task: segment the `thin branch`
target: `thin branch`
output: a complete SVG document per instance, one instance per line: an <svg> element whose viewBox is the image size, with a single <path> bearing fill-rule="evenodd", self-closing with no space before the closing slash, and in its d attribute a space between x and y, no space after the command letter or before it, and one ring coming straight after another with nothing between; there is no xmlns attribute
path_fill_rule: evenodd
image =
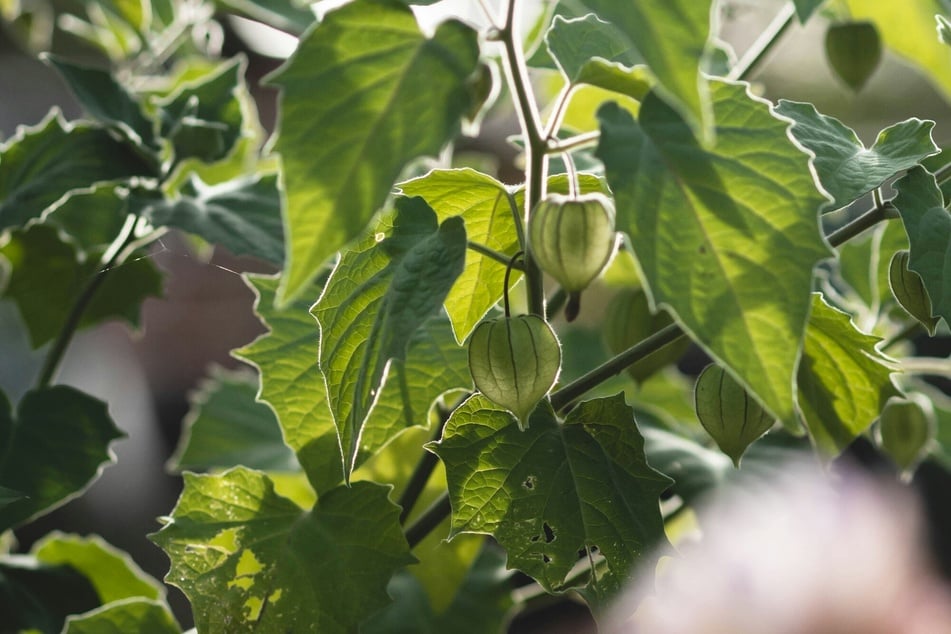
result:
<svg viewBox="0 0 951 634"><path fill-rule="evenodd" d="M414 548L428 535L451 514L451 504L448 492L438 498L430 507L425 510L415 522L406 529L405 536L409 545L410 549Z"/></svg>
<svg viewBox="0 0 951 634"><path fill-rule="evenodd" d="M728 80L735 81L748 79L764 60L792 24L795 13L795 6L790 0L778 13L772 21L727 75Z"/></svg>
<svg viewBox="0 0 951 634"><path fill-rule="evenodd" d="M882 205L875 205L870 209L850 222L836 230L827 236L828 241L833 247L837 247L879 223L889 218L889 212L893 207L889 201L884 201Z"/></svg>
<svg viewBox="0 0 951 634"><path fill-rule="evenodd" d="M899 360L903 371L910 374L938 376L943 377L951 377L951 359L947 358L921 357L912 357Z"/></svg>
<svg viewBox="0 0 951 634"><path fill-rule="evenodd" d="M467 248L492 259L504 265L508 265L510 261L510 256L497 251L479 243L468 241L467 244ZM522 265L516 262L512 264L512 268L519 270L523 270Z"/></svg>
<svg viewBox="0 0 951 634"><path fill-rule="evenodd" d="M557 141L553 141L548 143L545 151L549 154L557 154L567 152L594 144L600 139L600 131L591 131Z"/></svg>

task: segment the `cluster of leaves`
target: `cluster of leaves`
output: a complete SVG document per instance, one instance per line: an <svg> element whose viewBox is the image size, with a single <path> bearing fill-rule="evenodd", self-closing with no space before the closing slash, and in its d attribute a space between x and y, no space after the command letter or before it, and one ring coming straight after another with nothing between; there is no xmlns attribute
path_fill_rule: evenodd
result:
<svg viewBox="0 0 951 634"><path fill-rule="evenodd" d="M109 460L109 444L120 435L103 402L53 382L59 362L75 330L117 317L135 326L142 300L161 293L161 273L139 253L170 228L274 265L276 275L246 275L267 333L234 354L257 371L213 373L195 399L173 468L184 473L184 493L153 539L172 559L167 581L186 592L198 631L498 631L516 608L511 569L530 575L541 593L578 593L598 616L638 570L651 569L666 538L661 496L677 514L739 470L756 473L776 465L778 456L810 450L829 461L861 435L874 436L908 473L927 455L951 469L951 403L920 380L920 374L951 372L948 360L912 357L906 340L920 330L943 333L951 319L949 156L932 140L933 122L911 119L888 127L867 147L849 127L806 103L757 98L746 81L789 24L818 18L819 0L797 0L781 11L767 38L740 60L717 38L714 0L561 0L539 14L529 43L519 41L514 0L482 30L451 17L425 33L410 5L433 2L354 0L321 16L292 2L116 1L83 5L0 3L11 28L40 49L57 44L41 17L50 16L112 66L106 71L46 53L89 117L68 123L57 110L0 146L0 292L18 307L33 347L48 346L47 360L34 389L13 406L0 396L0 532L20 526L81 493ZM560 381L521 427L510 412L473 389L465 342L480 323L497 315L514 255L527 250L525 225L545 193L611 195L623 244L606 274L615 296L604 327L607 346L557 320L564 294L549 293L529 249L510 279L525 284L524 310L556 324L564 351ZM13 615L14 628L47 632L180 631L158 585L101 541L54 534L28 553L0 558L0 613ZM942 93L951 95L949 29L938 0L910 0L898 21L885 4L843 0L829 14L862 22L859 52L830 28L829 57L844 82L858 90L875 70L882 44L919 67ZM268 81L280 90L279 131L267 146L244 80L245 59L218 60L216 11L259 21L300 37L296 51ZM513 187L461 163L429 169L462 132L473 134L498 93L500 64L521 126L526 181ZM673 365L690 341L714 362L695 388ZM536 104L528 69L561 86L548 104Z"/></svg>

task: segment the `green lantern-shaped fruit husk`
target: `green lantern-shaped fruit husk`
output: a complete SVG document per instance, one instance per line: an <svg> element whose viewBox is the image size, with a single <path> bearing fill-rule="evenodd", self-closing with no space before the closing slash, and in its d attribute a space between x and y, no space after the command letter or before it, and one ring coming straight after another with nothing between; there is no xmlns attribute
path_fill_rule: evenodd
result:
<svg viewBox="0 0 951 634"><path fill-rule="evenodd" d="M698 377L695 389L695 406L698 419L723 452L733 460L735 466L739 467L740 459L747 447L769 430L774 423L774 418L735 380L721 366L711 365L705 368Z"/></svg>
<svg viewBox="0 0 951 634"><path fill-rule="evenodd" d="M825 46L827 59L834 73L853 91L858 93L878 67L882 56L882 42L876 26L870 21L857 21L830 25L826 33Z"/></svg>
<svg viewBox="0 0 951 634"><path fill-rule="evenodd" d="M489 399L513 413L521 430L527 429L529 416L556 382L561 367L561 347L556 335L547 322L535 315L521 315L513 317L505 317L484 322L473 331L468 344L469 367L476 388Z"/></svg>
<svg viewBox="0 0 951 634"><path fill-rule="evenodd" d="M889 284L895 298L904 309L927 329L930 335L934 336L939 319L932 316L932 302L921 278L918 274L908 268L909 254L908 250L900 250L895 253L890 262L889 269Z"/></svg>
<svg viewBox="0 0 951 634"><path fill-rule="evenodd" d="M879 417L879 433L880 443L883 449L901 470L908 472L914 469L927 453L929 445L936 432L936 427L933 409L929 399L919 398L914 394L907 400L890 400Z"/></svg>
<svg viewBox="0 0 951 634"><path fill-rule="evenodd" d="M540 268L555 279L568 294L569 298L565 311L566 320L572 321L580 308L580 294L600 273L610 260L615 248L616 240L614 210L610 199L600 194L586 194L581 196L550 195L540 202L533 211L528 228L528 240L531 253Z"/></svg>

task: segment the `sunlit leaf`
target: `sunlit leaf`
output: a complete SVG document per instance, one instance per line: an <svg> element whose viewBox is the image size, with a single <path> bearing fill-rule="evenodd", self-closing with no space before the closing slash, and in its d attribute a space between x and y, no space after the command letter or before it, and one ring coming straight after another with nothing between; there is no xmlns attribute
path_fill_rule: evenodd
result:
<svg viewBox="0 0 951 634"><path fill-rule="evenodd" d="M463 270L466 247L466 232L461 218L450 217L437 226L436 215L422 198L397 198L395 213L386 215L369 235L343 254L312 312L320 325L321 339L319 358L344 455L345 470L349 475L360 447L362 430L388 377L398 380L406 359L409 342L425 321L438 312L453 283Z"/></svg>
<svg viewBox="0 0 951 634"><path fill-rule="evenodd" d="M670 482L648 466L643 451L644 441L633 422L633 412L624 402L623 395L583 402L569 413L564 423L557 422L549 406L537 408L527 431L520 431L512 416L477 393L453 412L441 440L431 447L446 464L452 508L452 533L471 532L492 534L508 552L508 565L530 574L549 591L565 591L566 576L586 549L605 564L595 579L589 579L585 592L602 600L621 588L635 563L647 565L650 550L664 538L657 498Z"/></svg>
<svg viewBox="0 0 951 634"><path fill-rule="evenodd" d="M62 634L124 634L134 632L140 632L152 634L180 634L181 630L167 605L156 601L137 598L118 601L80 615L70 616L67 620Z"/></svg>
<svg viewBox="0 0 951 634"><path fill-rule="evenodd" d="M287 194L288 260L281 295L285 300L300 293L330 256L362 231L374 213L380 208L402 168L417 156L436 154L459 130L461 117L472 108L467 79L476 70L479 54L476 32L454 19L441 24L431 39L421 35L412 11L400 2L356 0L327 15L322 23L305 35L293 56L271 79L281 90L280 132L275 147L282 157Z"/></svg>
<svg viewBox="0 0 951 634"><path fill-rule="evenodd" d="M105 403L67 386L54 386L28 392L20 401L15 417L4 396L0 395L0 485L28 496L0 509L0 530L6 530L63 504L82 492L112 459L110 443L123 435L109 417Z"/></svg>
<svg viewBox="0 0 951 634"><path fill-rule="evenodd" d="M888 399L900 394L891 379L893 368L888 365L888 359L874 348L881 339L861 332L851 323L849 315L828 305L819 294L815 293L798 376L798 400L804 421L816 448L827 457L836 455L861 433L867 429L878 416Z"/></svg>
<svg viewBox="0 0 951 634"><path fill-rule="evenodd" d="M121 180L134 176L153 175L153 167L129 146L116 140L106 129L85 124L70 124L64 121L58 111L54 110L44 121L32 128L21 128L17 134L0 147L0 229L21 226L30 220L39 218L44 211L72 190L90 187L96 183Z"/></svg>
<svg viewBox="0 0 951 634"><path fill-rule="evenodd" d="M792 136L815 155L814 164L820 183L833 198L826 210L834 210L849 204L864 194L878 187L892 177L918 164L927 157L940 151L930 136L935 122L913 118L882 130L870 149L864 146L854 131L832 117L820 114L812 104L780 100L776 112L792 119L795 123L791 130Z"/></svg>
<svg viewBox="0 0 951 634"><path fill-rule="evenodd" d="M293 631L305 623L316 632L345 634L355 631L359 623L390 601L385 588L391 576L401 567L413 561L398 522L399 509L387 499L387 487L361 481L323 493L314 509L305 511L276 493L266 475L239 467L217 476L185 474L185 488L166 525L151 538L168 553L173 565L165 580L181 588L190 599L197 628L201 631L212 631L228 622L230 632Z"/></svg>
<svg viewBox="0 0 951 634"><path fill-rule="evenodd" d="M291 450L283 441L280 425L272 409L255 400L259 379L249 372L229 372L214 368L210 377L191 398L191 410L183 422L184 429L179 447L169 463L176 470L205 470L243 465L249 468L270 471L293 471L299 466Z"/></svg>
<svg viewBox="0 0 951 634"><path fill-rule="evenodd" d="M947 209L941 192L934 177L922 168L915 168L894 184L899 193L894 202L900 214L910 242L909 268L920 275L931 300L933 316L944 318L946 323L951 324L951 212Z"/></svg>
<svg viewBox="0 0 951 634"><path fill-rule="evenodd" d="M84 612L98 607L101 603L95 589L84 576L71 567L46 565L29 556L19 555L0 558L0 613L3 617L3 629L8 632L39 632L43 634L60 634L67 615Z"/></svg>
<svg viewBox="0 0 951 634"><path fill-rule="evenodd" d="M298 2L294 0L216 0L216 4L229 11L263 23L272 27L298 35L303 33L315 20L315 15L305 2Z"/></svg>
<svg viewBox="0 0 951 634"><path fill-rule="evenodd" d="M638 122L613 104L601 108L602 135L597 152L616 197L618 228L627 232L652 304L669 310L692 338L734 375L778 419L794 421L793 386L800 345L809 309L814 264L831 254L818 229L817 212L824 199L814 186L807 158L787 137L787 124L771 115L768 104L749 96L744 85L713 82L717 145L708 151L695 142L689 127L663 102L651 94L643 102Z"/></svg>
<svg viewBox="0 0 951 634"><path fill-rule="evenodd" d="M9 240L0 250L0 256L10 266L5 276L4 267L0 266L0 295L15 302L26 326L33 346L38 347L54 338L66 323L70 308L93 278L101 273L99 259L101 249L81 263L73 245L63 242L57 230L45 225L33 225L28 230L12 232ZM87 327L108 319L119 318L136 327L139 322L141 304L149 296L157 297L162 295L162 277L149 258L133 258L108 272L81 318L77 327Z"/></svg>

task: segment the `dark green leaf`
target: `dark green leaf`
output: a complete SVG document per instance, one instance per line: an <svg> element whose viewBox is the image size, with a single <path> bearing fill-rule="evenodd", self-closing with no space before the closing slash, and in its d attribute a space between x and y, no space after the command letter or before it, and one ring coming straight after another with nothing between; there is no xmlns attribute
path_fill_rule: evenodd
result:
<svg viewBox="0 0 951 634"><path fill-rule="evenodd" d="M4 487L0 487L0 510L1 510L17 501L25 498L24 494Z"/></svg>
<svg viewBox="0 0 951 634"><path fill-rule="evenodd" d="M113 242L120 233L128 218L130 207L125 188L110 184L95 186L87 190L75 191L48 213L44 219L44 223L57 227L75 244L81 253L88 253L106 247Z"/></svg>
<svg viewBox="0 0 951 634"><path fill-rule="evenodd" d="M228 372L218 368L212 370L211 376L191 398L191 409L183 424L184 429L179 447L170 461L171 467L177 471L188 470L206 470L239 466L268 471L293 471L299 467L292 451L283 441L281 428L273 411L265 404L255 400L258 389L258 378L248 372Z"/></svg>
<svg viewBox="0 0 951 634"><path fill-rule="evenodd" d="M302 291L331 254L362 232L371 217L383 203L400 171L413 158L437 153L458 131L461 117L472 109L472 96L466 81L477 68L479 53L476 32L456 20L442 23L431 40L420 33L411 9L393 0L358 0L328 14L322 23L303 38L292 58L273 77L272 82L282 87L280 133L275 148L282 156L287 193L288 263L280 297L288 299Z"/></svg>
<svg viewBox="0 0 951 634"><path fill-rule="evenodd" d="M159 150L155 137L155 124L145 116L139 103L122 85L117 82L113 74L107 71L74 64L54 55L47 55L43 58L54 66L64 79L84 110L93 118L106 125L116 127L131 140L154 152Z"/></svg>
<svg viewBox="0 0 951 634"><path fill-rule="evenodd" d="M0 250L0 254L9 264L8 277L4 280L0 277L2 296L15 301L29 333L32 345L38 347L53 339L65 324L70 308L96 274L106 276L79 322L79 328L87 327L108 319L117 318L137 327L142 302L149 296L162 296L162 276L148 258L133 258L104 274L100 272L99 257L101 250L81 263L73 245L63 242L56 229L45 225L33 225L28 230L12 232L9 240Z"/></svg>
<svg viewBox="0 0 951 634"><path fill-rule="evenodd" d="M826 33L825 44L826 55L829 63L836 76L855 92L860 91L878 67L882 56L882 42L874 23L865 21L851 21L829 26Z"/></svg>
<svg viewBox="0 0 951 634"><path fill-rule="evenodd" d="M153 634L180 634L181 630L167 606L159 602L143 599L130 599L105 605L98 609L76 616L72 616L67 619L63 634L128 634L134 632Z"/></svg>
<svg viewBox="0 0 951 634"><path fill-rule="evenodd" d="M67 386L55 386L29 392L21 399L15 419L6 398L0 397L0 486L21 492L28 497L0 509L0 530L5 530L59 506L82 492L112 459L110 443L123 435L110 419L104 403Z"/></svg>
<svg viewBox="0 0 951 634"><path fill-rule="evenodd" d="M634 3L617 2L617 0L574 0L571 4L589 10L624 34L628 39L632 49L637 51L646 62L659 84L658 89L694 130L701 130L705 139L714 126L707 86L701 72L710 34L712 2L708 0L644 0ZM616 43L598 55L608 58L616 48Z"/></svg>
<svg viewBox="0 0 951 634"><path fill-rule="evenodd" d="M585 73L586 67L597 62L613 62L628 67L644 63L644 59L632 45L631 41L617 28L599 19L592 13L584 17L567 20L561 16L556 15L546 36L546 44L550 53L570 83L581 83L580 77Z"/></svg>
<svg viewBox="0 0 951 634"><path fill-rule="evenodd" d="M157 600L165 598L165 588L156 580L141 570L128 554L117 549L97 536L83 537L54 532L48 534L32 548L31 553L43 564L69 566L82 574L94 587L100 599L104 603L135 597Z"/></svg>
<svg viewBox="0 0 951 634"><path fill-rule="evenodd" d="M645 427L643 431L645 442L645 453L652 467L674 480L672 491L683 499L685 503L692 505L705 494L724 483L733 469L729 458L720 452L708 449L699 444L680 435L657 428Z"/></svg>
<svg viewBox="0 0 951 634"><path fill-rule="evenodd" d="M438 226L435 214L422 198L397 198L395 213L385 216L374 230L350 250L344 253L312 311L321 328L319 363L327 384L329 401L344 454L345 473L349 474L361 449L358 444L362 430L389 375L403 370L410 340L426 321L438 312L455 280L463 271L466 248L466 232L461 218L451 217Z"/></svg>
<svg viewBox="0 0 951 634"><path fill-rule="evenodd" d="M54 111L45 121L32 128L24 128L0 148L0 229L21 226L41 216L43 212L71 191L92 186L100 182L121 180L129 177L153 175L153 168L129 146L114 139L106 129L84 124L69 124L64 121L58 111Z"/></svg>
<svg viewBox="0 0 951 634"><path fill-rule="evenodd" d="M469 532L492 534L508 552L508 565L530 574L549 591L565 591L566 576L578 560L578 551L598 552L592 557L605 560L596 580L590 580L586 590L590 597L602 600L617 591L628 578L634 563L650 566L650 551L664 539L657 498L670 482L648 466L643 453L644 441L633 422L633 413L620 394L610 398L583 402L573 409L562 425L545 403L536 410L528 430L521 432L511 416L477 393L453 412L440 441L430 446L445 463L453 510L452 533Z"/></svg>
<svg viewBox="0 0 951 634"><path fill-rule="evenodd" d="M899 193L893 202L900 213L910 244L909 268L920 275L931 299L933 316L944 318L946 323L951 324L951 267L951 214L945 206L942 194L933 176L920 167L910 170L907 175L894 184Z"/></svg>
<svg viewBox="0 0 951 634"><path fill-rule="evenodd" d="M800 23L805 24L806 22L812 15L826 0L793 0L795 7L797 16Z"/></svg>
<svg viewBox="0 0 951 634"><path fill-rule="evenodd" d="M667 308L697 343L734 375L778 419L794 421L793 381L809 307L814 264L831 254L820 233L815 215L823 199L815 187L807 158L787 137L787 124L773 117L767 104L748 95L745 85L712 81L717 143L710 151L700 146L679 116L652 93L643 101L638 122L614 104L603 105L599 113L603 131L597 152L616 197L617 226L628 233L653 307Z"/></svg>
<svg viewBox="0 0 951 634"><path fill-rule="evenodd" d="M69 566L53 566L42 564L30 556L5 556L0 561L0 613L3 617L2 626L4 632L40 632L44 634L60 634L67 616L96 608L101 602L94 588L84 576Z"/></svg>
<svg viewBox="0 0 951 634"><path fill-rule="evenodd" d="M892 368L888 365L888 359L874 348L881 339L861 332L851 323L849 314L829 306L818 293L813 295L813 306L806 333L803 355L798 374L798 400L804 421L816 448L826 456L835 456L860 434L866 430L878 416L888 399L900 394L891 379Z"/></svg>
<svg viewBox="0 0 951 634"><path fill-rule="evenodd" d="M389 602L385 587L396 570L413 561L398 522L399 508L387 500L388 488L363 481L325 492L311 511L305 511L275 493L271 481L263 474L240 468L215 476L185 475L185 489L166 526L151 538L169 554L173 565L165 580L181 588L190 599L199 631L213 631L228 622L230 633L292 631L305 625L310 630L329 634L354 632L360 622Z"/></svg>
<svg viewBox="0 0 951 634"><path fill-rule="evenodd" d="M242 57L236 57L224 63L213 72L185 85L159 103L161 107L161 134L172 141L176 161L194 157L205 162L211 162L227 157L241 136L244 119L242 99L249 100L244 83L246 60Z"/></svg>
<svg viewBox="0 0 951 634"><path fill-rule="evenodd" d="M195 174L182 189L177 199L149 207L148 216L155 225L178 228L197 235L211 243L223 246L236 255L251 255L280 266L284 263L284 242L277 174L245 177L215 185L207 185Z"/></svg>
<svg viewBox="0 0 951 634"><path fill-rule="evenodd" d="M820 114L812 104L780 100L775 111L795 121L791 133L796 140L815 154L814 164L820 183L834 200L825 206L828 211L844 207L864 194L878 187L892 177L918 164L927 157L940 151L930 137L934 122L913 118L882 130L871 148L865 148L854 131L832 117Z"/></svg>

